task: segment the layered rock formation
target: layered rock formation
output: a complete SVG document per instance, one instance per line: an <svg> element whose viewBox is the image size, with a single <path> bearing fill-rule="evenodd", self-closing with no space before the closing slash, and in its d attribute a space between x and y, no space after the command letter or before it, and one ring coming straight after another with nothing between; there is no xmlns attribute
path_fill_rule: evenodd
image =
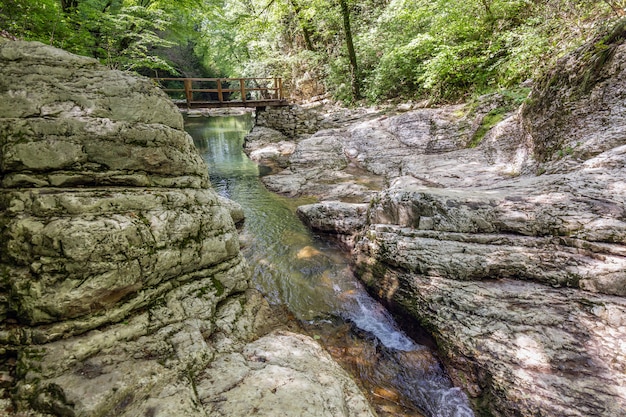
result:
<svg viewBox="0 0 626 417"><path fill-rule="evenodd" d="M241 208L218 197L209 187L207 168L183 128L183 120L173 103L148 80L106 69L91 59L77 56L37 43L0 40L0 319L0 362L1 414L30 415L32 409L61 416L101 416L288 415L371 416L368 404L348 376L308 337L286 332L265 334L281 324L262 297L249 288L247 267L241 254L234 222L242 219Z"/></svg>
<svg viewBox="0 0 626 417"><path fill-rule="evenodd" d="M351 226L357 272L370 289L390 305L414 317L434 335L455 381L473 396L479 415L512 416L621 416L626 408L626 175L626 59L624 21L613 30L565 58L538 83L523 106L490 129L489 115L502 113L502 97L487 97L475 111L462 106L418 110L315 133L311 138L299 139L288 168L264 179L273 189L291 194L312 193L328 200L299 210L313 228L346 234ZM385 188L377 193L374 186L355 194L354 167L383 177ZM366 211L357 203L370 202Z"/></svg>

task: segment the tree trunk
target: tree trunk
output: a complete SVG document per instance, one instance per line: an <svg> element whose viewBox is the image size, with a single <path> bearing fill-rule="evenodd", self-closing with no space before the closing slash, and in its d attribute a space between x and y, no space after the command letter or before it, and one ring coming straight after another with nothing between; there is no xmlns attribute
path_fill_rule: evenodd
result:
<svg viewBox="0 0 626 417"><path fill-rule="evenodd" d="M357 100L361 98L360 89L360 76L358 68L357 59L354 47L350 21L350 13L347 2L346 0L339 0L342 15L347 48L351 67L351 81L354 100Z"/></svg>
<svg viewBox="0 0 626 417"><path fill-rule="evenodd" d="M309 28L309 22L301 17L301 9L298 3L294 0L290 0L291 4L293 8L303 33L305 44L307 50L314 51L315 49L312 42L311 37L311 32Z"/></svg>
<svg viewBox="0 0 626 417"><path fill-rule="evenodd" d="M61 0L61 5L63 12L68 13L73 11L77 9L79 2L79 0Z"/></svg>

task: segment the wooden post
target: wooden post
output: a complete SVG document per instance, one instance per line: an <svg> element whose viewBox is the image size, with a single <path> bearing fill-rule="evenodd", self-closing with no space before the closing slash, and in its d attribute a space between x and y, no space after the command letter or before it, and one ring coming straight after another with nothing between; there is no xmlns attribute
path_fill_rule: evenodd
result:
<svg viewBox="0 0 626 417"><path fill-rule="evenodd" d="M239 79L240 83L240 89L242 102L244 103L246 102L245 81L244 79Z"/></svg>
<svg viewBox="0 0 626 417"><path fill-rule="evenodd" d="M188 108L189 107L190 107L191 102L193 101L192 80L188 79L184 79L184 87L186 98Z"/></svg>
<svg viewBox="0 0 626 417"><path fill-rule="evenodd" d="M219 102L221 103L224 101L223 98L222 85L222 81L221 79L217 79L217 83L218 97Z"/></svg>
<svg viewBox="0 0 626 417"><path fill-rule="evenodd" d="M279 98L280 100L284 100L283 87L282 78L280 78L278 79L279 83Z"/></svg>
<svg viewBox="0 0 626 417"><path fill-rule="evenodd" d="M279 99L278 79L276 76L274 79L274 91L273 98L275 99Z"/></svg>

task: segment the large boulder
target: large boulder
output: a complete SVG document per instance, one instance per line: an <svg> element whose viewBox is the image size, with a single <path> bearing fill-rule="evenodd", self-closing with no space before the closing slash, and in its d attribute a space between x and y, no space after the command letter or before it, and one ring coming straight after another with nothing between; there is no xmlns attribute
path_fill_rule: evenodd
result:
<svg viewBox="0 0 626 417"><path fill-rule="evenodd" d="M301 406L313 415L371 416L372 412L352 380L309 337L278 333L254 340L282 324L261 295L249 287L249 271L240 251L235 223L244 219L241 207L222 198L209 188L208 169L185 130L180 112L150 80L107 69L90 58L76 56L42 44L0 39L0 338L0 403L1 411L33 416L32 409L58 416L205 416L225 409L223 416L249 415L256 410L272 416L274 406L288 411L290 406ZM232 403L226 402L234 387L222 384L226 381L240 382ZM270 360L263 364L253 356L262 350ZM239 362L226 366L229 357L239 358L247 370L244 374ZM277 373L283 376L278 387L274 384ZM5 394L11 393L13 404L7 404ZM311 399L310 403L299 403L302 397Z"/></svg>

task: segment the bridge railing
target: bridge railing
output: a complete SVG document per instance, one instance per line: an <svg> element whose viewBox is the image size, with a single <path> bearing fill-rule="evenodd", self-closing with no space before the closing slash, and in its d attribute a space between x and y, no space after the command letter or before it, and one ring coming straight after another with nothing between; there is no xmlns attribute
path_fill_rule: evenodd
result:
<svg viewBox="0 0 626 417"><path fill-rule="evenodd" d="M284 96L282 79L278 77L271 77L261 78L152 78L179 106L194 107L223 107L246 106L279 105L286 103Z"/></svg>

